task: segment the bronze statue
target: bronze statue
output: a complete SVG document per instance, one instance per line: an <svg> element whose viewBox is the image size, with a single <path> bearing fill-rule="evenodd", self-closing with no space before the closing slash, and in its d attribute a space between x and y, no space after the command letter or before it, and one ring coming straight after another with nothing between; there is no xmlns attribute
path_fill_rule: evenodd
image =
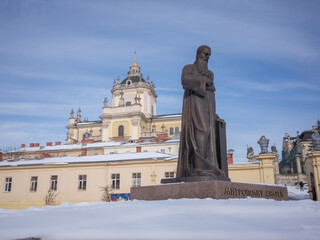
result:
<svg viewBox="0 0 320 240"><path fill-rule="evenodd" d="M194 64L186 65L183 69L181 79L182 85L185 91L183 99L182 126L177 173L177 178L205 176L220 177L225 177L224 173L219 167L217 156L217 151L216 122L218 118L216 114L215 95L215 89L213 81L214 77L213 72L208 69L208 61L211 55L211 51L210 47L203 45L198 48Z"/></svg>

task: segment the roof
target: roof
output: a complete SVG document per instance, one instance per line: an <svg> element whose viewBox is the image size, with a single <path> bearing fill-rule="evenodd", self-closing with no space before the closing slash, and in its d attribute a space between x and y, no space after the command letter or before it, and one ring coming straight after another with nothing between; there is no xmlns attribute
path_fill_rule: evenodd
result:
<svg viewBox="0 0 320 240"><path fill-rule="evenodd" d="M87 121L76 123L76 125L80 125L95 124L99 124L103 122L101 120L97 120L95 121Z"/></svg>
<svg viewBox="0 0 320 240"><path fill-rule="evenodd" d="M300 135L300 137L299 135L300 140L304 141L311 140L311 137L314 131L312 130L306 130L308 131L303 131Z"/></svg>
<svg viewBox="0 0 320 240"><path fill-rule="evenodd" d="M169 118L178 117L182 117L182 114L180 113L174 113L176 114L171 114L157 115L152 117L153 119L164 118Z"/></svg>
<svg viewBox="0 0 320 240"><path fill-rule="evenodd" d="M130 140L122 141L114 141L98 142L82 144L83 143L69 144L64 144L51 146L31 147L27 147L18 149L14 151L21 152L37 152L39 151L44 152L48 151L67 150L79 150L84 148L86 149L91 148L112 147L123 145L128 145L155 144L159 144L165 142L170 143L179 142L179 139L172 138L166 139L151 138L149 139Z"/></svg>
<svg viewBox="0 0 320 240"><path fill-rule="evenodd" d="M18 149L17 152L26 152L45 151L65 150L88 148L106 147L109 146L116 146L121 145L121 142L117 141L109 141L107 142L102 142L90 143L86 143L84 146L82 143L72 144L65 144L52 146L36 147L29 147Z"/></svg>
<svg viewBox="0 0 320 240"><path fill-rule="evenodd" d="M126 84L126 82L129 78L133 83L137 82L147 82L141 77L140 79L140 76L130 76L126 78L120 83L122 84ZM140 80L141 78L141 81Z"/></svg>
<svg viewBox="0 0 320 240"><path fill-rule="evenodd" d="M178 157L175 155L167 154L156 152L134 152L136 153L113 154L103 155L83 156L61 157L47 158L36 160L38 159L23 159L14 161L12 160L5 160L0 162L0 167L17 166L40 165L52 165L80 163L88 163L107 162L128 161L151 160L170 160Z"/></svg>

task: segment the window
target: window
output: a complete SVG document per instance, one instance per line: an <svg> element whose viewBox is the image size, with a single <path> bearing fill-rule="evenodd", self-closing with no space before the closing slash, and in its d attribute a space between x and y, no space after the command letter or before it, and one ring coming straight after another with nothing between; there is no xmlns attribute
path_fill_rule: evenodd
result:
<svg viewBox="0 0 320 240"><path fill-rule="evenodd" d="M5 180L5 190L3 191L7 192L11 192L12 181L12 177L6 177Z"/></svg>
<svg viewBox="0 0 320 240"><path fill-rule="evenodd" d="M140 187L141 185L141 173L133 173L132 176L132 186L135 187Z"/></svg>
<svg viewBox="0 0 320 240"><path fill-rule="evenodd" d="M174 178L174 172L165 172L165 178Z"/></svg>
<svg viewBox="0 0 320 240"><path fill-rule="evenodd" d="M82 136L83 136L83 139L81 140L85 140L91 137L91 134L89 132L85 132Z"/></svg>
<svg viewBox="0 0 320 240"><path fill-rule="evenodd" d="M126 101L126 106L131 106L131 102L129 100L127 103Z"/></svg>
<svg viewBox="0 0 320 240"><path fill-rule="evenodd" d="M161 149L161 151L160 149L161 153L165 153L165 149Z"/></svg>
<svg viewBox="0 0 320 240"><path fill-rule="evenodd" d="M118 128L118 135L119 137L123 137L124 135L124 126L122 125L121 124Z"/></svg>
<svg viewBox="0 0 320 240"><path fill-rule="evenodd" d="M120 189L120 174L112 174L111 184L112 184L111 188L114 189Z"/></svg>
<svg viewBox="0 0 320 240"><path fill-rule="evenodd" d="M30 192L36 192L37 190L37 183L38 177L37 176L33 176L31 177Z"/></svg>
<svg viewBox="0 0 320 240"><path fill-rule="evenodd" d="M172 127L170 127L170 135L173 135L174 133L174 128Z"/></svg>
<svg viewBox="0 0 320 240"><path fill-rule="evenodd" d="M179 127L175 127L175 133L179 133Z"/></svg>
<svg viewBox="0 0 320 240"><path fill-rule="evenodd" d="M57 190L58 176L57 175L53 175L52 177L51 175L50 190L55 191Z"/></svg>
<svg viewBox="0 0 320 240"><path fill-rule="evenodd" d="M79 184L78 189L81 190L86 190L87 176L88 175L79 175Z"/></svg>

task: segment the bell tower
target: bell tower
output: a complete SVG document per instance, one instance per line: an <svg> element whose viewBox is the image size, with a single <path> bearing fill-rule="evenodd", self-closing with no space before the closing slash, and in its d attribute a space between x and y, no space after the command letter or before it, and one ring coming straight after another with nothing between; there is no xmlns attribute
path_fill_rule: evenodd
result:
<svg viewBox="0 0 320 240"><path fill-rule="evenodd" d="M119 76L117 80L118 81L114 80L114 85L112 91L112 107L128 106L136 104L141 104L142 108L141 109L142 113L148 118L156 115L156 103L157 95L155 91L155 86L148 76L146 81L143 77L140 66L136 63L136 53L135 51L134 59L134 63L130 66L129 71L126 78L120 82Z"/></svg>

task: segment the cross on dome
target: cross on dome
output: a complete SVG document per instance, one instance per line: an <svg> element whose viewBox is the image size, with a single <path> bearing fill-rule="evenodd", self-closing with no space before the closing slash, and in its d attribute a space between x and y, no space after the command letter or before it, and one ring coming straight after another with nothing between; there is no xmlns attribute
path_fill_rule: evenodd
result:
<svg viewBox="0 0 320 240"><path fill-rule="evenodd" d="M140 70L140 68L136 62L136 50L134 53L134 62L131 66L130 68L134 67L138 67Z"/></svg>

